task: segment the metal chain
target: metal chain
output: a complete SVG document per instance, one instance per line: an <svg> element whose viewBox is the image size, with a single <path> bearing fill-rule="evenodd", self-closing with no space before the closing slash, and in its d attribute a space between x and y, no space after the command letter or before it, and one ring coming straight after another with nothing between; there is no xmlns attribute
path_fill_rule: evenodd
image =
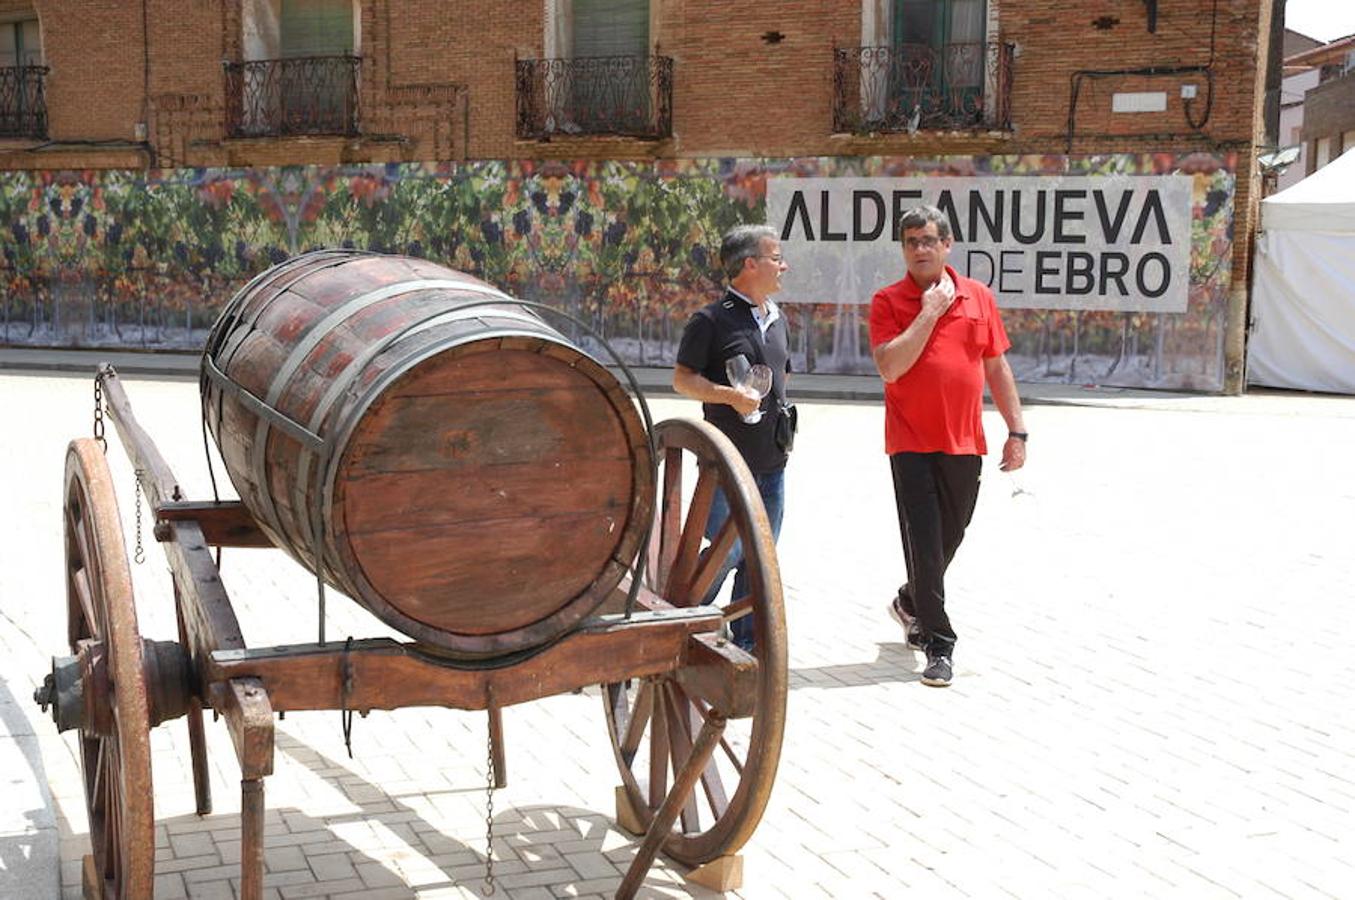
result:
<svg viewBox="0 0 1355 900"><path fill-rule="evenodd" d="M493 828L494 794L496 779L496 772L492 731L487 730L487 765L486 788L486 843L484 887L482 893L488 897L495 893L493 848L492 841Z"/></svg>
<svg viewBox="0 0 1355 900"><path fill-rule="evenodd" d="M353 643L353 638L350 634L346 639L341 655L341 726L346 749L349 759L353 758L351 739L353 723L353 710L349 708L349 701L354 685L354 677L350 654Z"/></svg>
<svg viewBox="0 0 1355 900"><path fill-rule="evenodd" d="M107 453L107 444L104 432L105 428L102 391L102 372L94 378L93 437L100 446L103 452Z"/></svg>
<svg viewBox="0 0 1355 900"><path fill-rule="evenodd" d="M144 563L145 557L142 536L142 488L141 479L144 473L143 469L135 469L135 545L133 559L137 565Z"/></svg>

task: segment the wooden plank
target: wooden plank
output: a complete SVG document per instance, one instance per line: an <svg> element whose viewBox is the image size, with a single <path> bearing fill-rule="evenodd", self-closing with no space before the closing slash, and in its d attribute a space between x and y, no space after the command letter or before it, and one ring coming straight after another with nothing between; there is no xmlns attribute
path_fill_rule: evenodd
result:
<svg viewBox="0 0 1355 900"><path fill-rule="evenodd" d="M616 458L628 455L630 443L613 410L601 402L597 391L590 386L577 389L524 389L474 392L454 395L384 398L372 407L345 450L345 470L354 474L432 469L476 471L484 467L512 463L550 464L557 460L587 459L595 454Z"/></svg>
<svg viewBox="0 0 1355 900"><path fill-rule="evenodd" d="M203 532L195 521L167 522L171 534L163 546L174 579L191 655L199 665L214 651L223 649L236 650L245 646L241 630Z"/></svg>
<svg viewBox="0 0 1355 900"><path fill-rule="evenodd" d="M345 529L349 534L372 533L395 529L482 520L545 517L607 509L619 517L625 515L630 505L634 461L628 456L600 456L556 461L551 466L535 462L487 466L475 472L462 473L433 469L388 473L370 473L343 479L335 496L345 512Z"/></svg>
<svg viewBox="0 0 1355 900"><path fill-rule="evenodd" d="M273 772L273 711L265 684L260 679L235 677L222 684L213 685L214 692L220 696L220 710L231 734L240 764L242 779L251 780L265 777Z"/></svg>
<svg viewBox="0 0 1355 900"><path fill-rule="evenodd" d="M756 710L759 681L757 659L728 641L711 634L697 634L690 637L685 655L685 665L675 673L676 680L688 696L701 699L727 718L740 718L752 715Z"/></svg>
<svg viewBox="0 0 1355 900"><path fill-rule="evenodd" d="M209 663L214 681L256 676L265 687L275 711L335 709L394 709L415 706L439 706L471 710L485 709L491 692L496 706L509 706L595 684L613 682L671 671L682 663L691 635L717 631L721 620L718 609L700 608L656 614L639 612L630 620L610 616L593 619L583 628L533 656L494 668L456 668L454 663L420 653L416 645L381 639L355 641L347 651L338 642L215 652ZM352 680L346 697L342 688L345 663Z"/></svg>
<svg viewBox="0 0 1355 900"><path fill-rule="evenodd" d="M158 507L155 512L157 522L155 533L158 540L164 541L170 539L170 530L163 524L173 521L195 520L201 529L208 544L212 546L243 547L272 547L273 543L259 527L249 510L240 501L186 501L166 503Z"/></svg>
<svg viewBox="0 0 1355 900"><path fill-rule="evenodd" d="M152 508L157 508L165 502L181 500L183 496L176 478L154 443L135 418L129 401L117 375L109 368L101 366L103 401L107 412L114 422L119 437L135 470L141 470L141 485Z"/></svg>
<svg viewBox="0 0 1355 900"><path fill-rule="evenodd" d="M392 395L406 397L433 394L443 395L543 388L577 388L589 386L589 380L564 361L533 351L503 350L488 357L477 353L458 353L458 348L434 366L423 365L411 378L403 379L392 387ZM525 323L515 322L514 327L528 327ZM492 310L486 308L486 316L492 316ZM577 359L579 351L572 351Z"/></svg>
<svg viewBox="0 0 1355 900"><path fill-rule="evenodd" d="M378 596L411 618L460 634L491 634L527 626L563 607L609 568L625 521L604 511L532 521L510 519L353 536L350 540L355 559Z"/></svg>

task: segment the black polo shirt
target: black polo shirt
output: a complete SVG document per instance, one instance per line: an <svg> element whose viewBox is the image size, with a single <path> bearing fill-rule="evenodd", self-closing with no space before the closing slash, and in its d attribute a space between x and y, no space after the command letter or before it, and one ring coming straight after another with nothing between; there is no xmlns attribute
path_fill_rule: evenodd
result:
<svg viewBox="0 0 1355 900"><path fill-rule="evenodd" d="M726 361L740 354L746 356L751 364L763 363L773 372L773 388L762 401L763 418L756 424L744 423L739 413L730 405L703 403L703 416L730 438L753 473L758 474L779 470L785 466L788 455L777 447L775 439L776 410L786 399L786 376L790 371L788 330L785 315L780 313L769 325L764 336L754 317L751 303L733 291L727 291L723 298L697 311L686 324L677 353L677 362L695 371L716 384L729 385L725 369Z"/></svg>

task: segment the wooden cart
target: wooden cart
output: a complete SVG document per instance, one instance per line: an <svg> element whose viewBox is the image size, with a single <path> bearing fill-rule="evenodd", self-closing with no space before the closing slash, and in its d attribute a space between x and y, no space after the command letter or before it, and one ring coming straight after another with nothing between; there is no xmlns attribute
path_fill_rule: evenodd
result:
<svg viewBox="0 0 1355 900"><path fill-rule="evenodd" d="M695 868L716 888L736 887L742 872L736 854L757 826L768 800L781 748L787 679L782 593L769 526L753 481L729 441L705 423L671 419L654 427L658 488L643 587L633 593L624 578L603 609L616 611L591 616L546 646L490 660L456 659L424 644L382 638L250 648L219 576L212 547L269 547L273 542L242 503L191 500L136 417L115 371L103 366L95 388L136 471L172 574L179 634L177 641L147 640L140 635L117 499L100 442L81 438L70 443L63 481L70 657L58 659L36 699L51 711L60 730L78 730L92 850L83 863L86 897L141 898L152 896L155 845L149 731L170 719L186 718L198 814L211 810L202 710L210 709L227 723L241 768L241 897L262 896L264 859L264 778L273 771L274 715L295 710L379 711L421 705L488 711L494 779L503 784L502 707L601 684L606 721L623 783L617 790L618 821L645 836L616 896L632 897L659 851ZM738 539L752 567L752 594L724 608L698 605L716 574L715 561ZM731 501L731 521L714 540L714 553L702 554L703 526L717 485ZM741 615L753 616L758 640L754 656L722 638L722 625ZM724 729L729 719L741 719L742 739L731 740ZM683 472L697 472L695 485L684 491Z"/></svg>

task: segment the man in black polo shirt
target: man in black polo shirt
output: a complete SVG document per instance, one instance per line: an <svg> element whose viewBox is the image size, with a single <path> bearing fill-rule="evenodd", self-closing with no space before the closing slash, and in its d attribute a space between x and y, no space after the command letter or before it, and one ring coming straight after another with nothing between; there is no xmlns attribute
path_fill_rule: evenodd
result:
<svg viewBox="0 0 1355 900"><path fill-rule="evenodd" d="M776 231L769 226L745 225L733 228L723 237L719 260L730 282L724 296L695 313L686 325L678 350L673 385L680 394L703 402L703 416L730 438L754 476L775 538L779 535L784 509L784 470L790 449L778 441L777 421L786 399L787 376L790 370L788 331L785 318L770 297L780 289L780 278L788 268L783 259ZM766 364L774 376L771 390L761 399L752 391L731 386L726 371L726 361L742 354L749 364ZM737 565L733 589L734 599L748 595L749 581L740 546L736 543L705 602L712 602L730 571ZM717 490L704 534L712 540L729 515L728 503L722 491ZM750 650L754 639L751 616L735 620L731 631L736 644ZM761 419L750 424L744 418L761 409Z"/></svg>

